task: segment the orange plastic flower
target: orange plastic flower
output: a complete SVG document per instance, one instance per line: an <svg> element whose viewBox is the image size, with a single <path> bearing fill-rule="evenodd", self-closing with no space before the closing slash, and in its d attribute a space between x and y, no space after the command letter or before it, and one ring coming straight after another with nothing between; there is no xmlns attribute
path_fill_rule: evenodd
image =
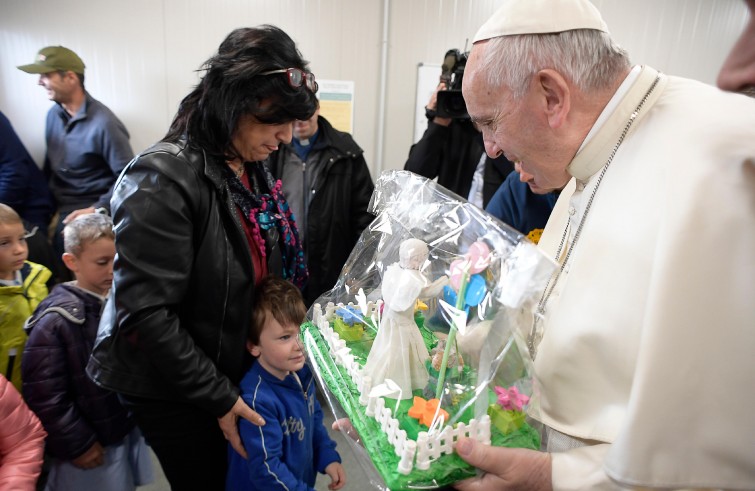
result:
<svg viewBox="0 0 755 491"><path fill-rule="evenodd" d="M444 421L448 421L450 415L443 409L437 410L440 403L439 399L433 399L427 400L416 395L413 399L413 406L409 409L408 414L411 417L419 420L419 423L426 426L430 426L437 411L439 417L443 417Z"/></svg>

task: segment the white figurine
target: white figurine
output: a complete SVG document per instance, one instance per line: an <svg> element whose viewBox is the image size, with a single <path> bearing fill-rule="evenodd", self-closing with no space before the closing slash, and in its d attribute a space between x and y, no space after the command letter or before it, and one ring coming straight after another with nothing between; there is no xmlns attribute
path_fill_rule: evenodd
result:
<svg viewBox="0 0 755 491"><path fill-rule="evenodd" d="M414 312L417 299L426 299L436 296L448 282L448 277L444 276L432 282L419 270L429 256L427 244L417 239L407 239L401 243L399 251L400 262L389 265L384 275L381 288L383 296L384 307L379 329L363 370L364 375L370 375L374 386L381 384L388 378L401 388L400 399L412 399L412 390L424 388L430 379L424 362L429 359L429 354L414 318Z"/></svg>

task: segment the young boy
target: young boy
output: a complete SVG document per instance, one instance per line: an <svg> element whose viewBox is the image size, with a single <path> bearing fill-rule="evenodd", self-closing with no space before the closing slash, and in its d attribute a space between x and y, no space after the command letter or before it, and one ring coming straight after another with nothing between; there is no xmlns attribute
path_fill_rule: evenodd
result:
<svg viewBox="0 0 755 491"><path fill-rule="evenodd" d="M29 406L39 417L47 433L47 451L52 456L46 489L59 491L90 489L127 491L152 480L151 463L148 450L130 414L122 407L116 394L98 387L87 377L85 370L96 336L105 297L112 284L115 250L112 220L107 215L89 214L79 217L67 224L64 230L64 247L63 262L77 279L54 286L49 296L38 306L26 326L29 337L22 360L23 394Z"/></svg>
<svg viewBox="0 0 755 491"><path fill-rule="evenodd" d="M259 284L247 348L256 360L241 382L240 387L244 401L265 419L266 425L259 427L240 419L240 435L249 456L247 461L229 446L229 467L226 485L226 491L251 490L313 490L317 472L327 474L331 480L328 488L335 491L345 485L345 473L335 446L322 422L322 411L316 398L314 378L311 371L305 364L305 355L299 339L300 325L306 314L306 308L299 289L286 280L268 275Z"/></svg>
<svg viewBox="0 0 755 491"><path fill-rule="evenodd" d="M48 295L47 282L51 276L51 271L41 265L27 261L28 256L27 233L19 215L8 205L0 204L0 370L20 393L22 389L21 374L21 358L27 338L22 326L43 298Z"/></svg>

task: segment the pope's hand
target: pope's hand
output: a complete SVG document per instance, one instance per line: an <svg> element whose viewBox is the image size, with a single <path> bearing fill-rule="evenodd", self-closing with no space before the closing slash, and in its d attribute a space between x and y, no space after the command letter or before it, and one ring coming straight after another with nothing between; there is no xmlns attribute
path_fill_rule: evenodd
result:
<svg viewBox="0 0 755 491"><path fill-rule="evenodd" d="M463 460L487 473L480 476L456 483L454 487L461 491L485 491L489 490L524 491L552 491L550 454L531 450L488 446L468 438L460 438L456 445L455 451Z"/></svg>

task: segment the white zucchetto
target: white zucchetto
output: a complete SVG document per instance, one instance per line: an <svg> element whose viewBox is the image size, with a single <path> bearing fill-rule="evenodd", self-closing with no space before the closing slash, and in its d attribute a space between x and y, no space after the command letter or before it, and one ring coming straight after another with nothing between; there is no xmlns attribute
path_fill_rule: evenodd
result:
<svg viewBox="0 0 755 491"><path fill-rule="evenodd" d="M477 42L508 35L554 33L578 29L591 29L608 32L607 26L596 7L587 0L507 0L476 33L473 42Z"/></svg>

